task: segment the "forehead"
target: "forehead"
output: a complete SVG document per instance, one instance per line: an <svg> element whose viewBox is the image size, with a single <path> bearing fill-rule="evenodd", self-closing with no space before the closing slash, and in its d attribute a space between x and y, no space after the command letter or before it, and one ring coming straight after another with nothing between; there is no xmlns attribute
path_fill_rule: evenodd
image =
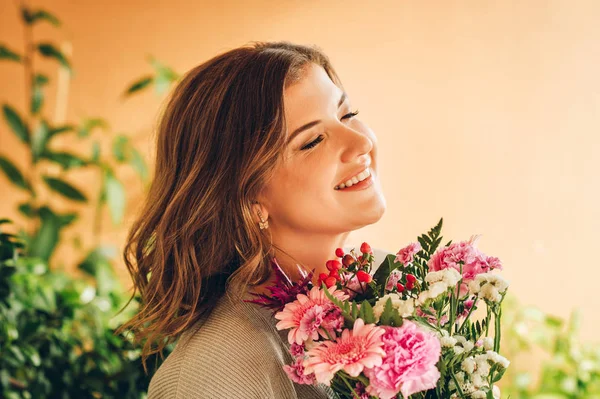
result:
<svg viewBox="0 0 600 399"><path fill-rule="evenodd" d="M284 90L284 104L288 135L298 127L313 120L321 118L323 113L331 109L337 109L337 102L342 92L331 80L324 69L320 66L311 62L305 69L301 79Z"/></svg>

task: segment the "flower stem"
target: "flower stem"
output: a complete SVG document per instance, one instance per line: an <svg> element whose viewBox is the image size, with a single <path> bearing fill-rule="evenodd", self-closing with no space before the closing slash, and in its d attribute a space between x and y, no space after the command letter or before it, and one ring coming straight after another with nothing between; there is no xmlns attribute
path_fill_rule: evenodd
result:
<svg viewBox="0 0 600 399"><path fill-rule="evenodd" d="M340 377L343 381L348 387L356 398L356 399L360 399L360 397L356 392L354 389L347 380L344 375L344 373L340 372L339 375Z"/></svg>

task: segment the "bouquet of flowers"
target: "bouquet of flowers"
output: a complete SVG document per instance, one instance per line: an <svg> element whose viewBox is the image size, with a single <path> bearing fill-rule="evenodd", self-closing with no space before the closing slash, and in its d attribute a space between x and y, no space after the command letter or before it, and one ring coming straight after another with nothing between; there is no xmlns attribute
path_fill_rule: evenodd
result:
<svg viewBox="0 0 600 399"><path fill-rule="evenodd" d="M284 367L290 379L299 384L327 384L341 398L369 399L412 398L472 398L499 399L500 391L494 384L500 380L509 364L508 360L499 354L500 344L501 306L509 284L493 271L503 269L499 258L487 256L475 247L479 237L456 243L449 242L440 249L442 219L436 226L394 255L389 254L375 271L372 266L374 261L373 251L366 242L361 245L359 254L352 250L346 254L340 247L336 251L336 259L329 260L326 265L330 273L320 273L318 287L312 284L313 273L306 273L299 282L291 282L273 258L272 262L277 278L275 285L268 287L271 295L259 294L251 301L274 310L278 330L288 330L288 339L294 362ZM485 317L474 320L474 310L485 307Z"/></svg>

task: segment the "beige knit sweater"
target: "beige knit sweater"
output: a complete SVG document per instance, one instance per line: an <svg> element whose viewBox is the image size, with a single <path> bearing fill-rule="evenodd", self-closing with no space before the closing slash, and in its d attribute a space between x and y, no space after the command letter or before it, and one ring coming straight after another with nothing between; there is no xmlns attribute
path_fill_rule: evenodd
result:
<svg viewBox="0 0 600 399"><path fill-rule="evenodd" d="M293 363L287 340L287 331L279 331L274 327L277 322L271 311L250 303L233 301L225 294L218 302L212 313L205 322L201 321L184 333L178 341L174 350L159 368L151 380L148 393L148 399L212 399L220 398L251 399L331 399L337 397L328 387L322 384L315 386L296 384L289 379L283 369L283 365ZM381 263L388 252L374 249L375 267Z"/></svg>

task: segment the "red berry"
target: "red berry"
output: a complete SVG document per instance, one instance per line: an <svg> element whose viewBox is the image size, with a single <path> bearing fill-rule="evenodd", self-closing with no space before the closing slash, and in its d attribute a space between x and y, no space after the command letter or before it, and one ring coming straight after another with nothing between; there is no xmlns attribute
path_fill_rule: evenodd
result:
<svg viewBox="0 0 600 399"><path fill-rule="evenodd" d="M326 266L329 271L335 271L339 270L342 266L340 262L337 260L329 260L326 262Z"/></svg>
<svg viewBox="0 0 600 399"><path fill-rule="evenodd" d="M410 281L407 281L406 285L406 289L411 290L414 288L414 283Z"/></svg>
<svg viewBox="0 0 600 399"><path fill-rule="evenodd" d="M324 281L327 277L330 277L325 273L320 273L319 275L319 279L320 281Z"/></svg>
<svg viewBox="0 0 600 399"><path fill-rule="evenodd" d="M372 253L372 250L369 244L365 242L363 242L360 248L360 251L363 253Z"/></svg>
<svg viewBox="0 0 600 399"><path fill-rule="evenodd" d="M398 282L396 285L398 292L402 292L406 289L405 288L402 284Z"/></svg>
<svg viewBox="0 0 600 399"><path fill-rule="evenodd" d="M406 277L407 283L409 282L413 284L416 282L416 277L414 275L410 274L406 274Z"/></svg>
<svg viewBox="0 0 600 399"><path fill-rule="evenodd" d="M370 283L372 280L372 276L368 273L362 270L361 270L356 273L357 279L360 281L358 282L363 282Z"/></svg>
<svg viewBox="0 0 600 399"><path fill-rule="evenodd" d="M329 276L324 281L327 288L329 288L336 284L337 281L335 277Z"/></svg>
<svg viewBox="0 0 600 399"><path fill-rule="evenodd" d="M341 248L337 248L335 251L336 256L340 258L342 258L344 255L344 250Z"/></svg>
<svg viewBox="0 0 600 399"><path fill-rule="evenodd" d="M354 264L355 260L352 255L347 254L343 257L342 261L343 265L347 267L349 267L353 262Z"/></svg>

